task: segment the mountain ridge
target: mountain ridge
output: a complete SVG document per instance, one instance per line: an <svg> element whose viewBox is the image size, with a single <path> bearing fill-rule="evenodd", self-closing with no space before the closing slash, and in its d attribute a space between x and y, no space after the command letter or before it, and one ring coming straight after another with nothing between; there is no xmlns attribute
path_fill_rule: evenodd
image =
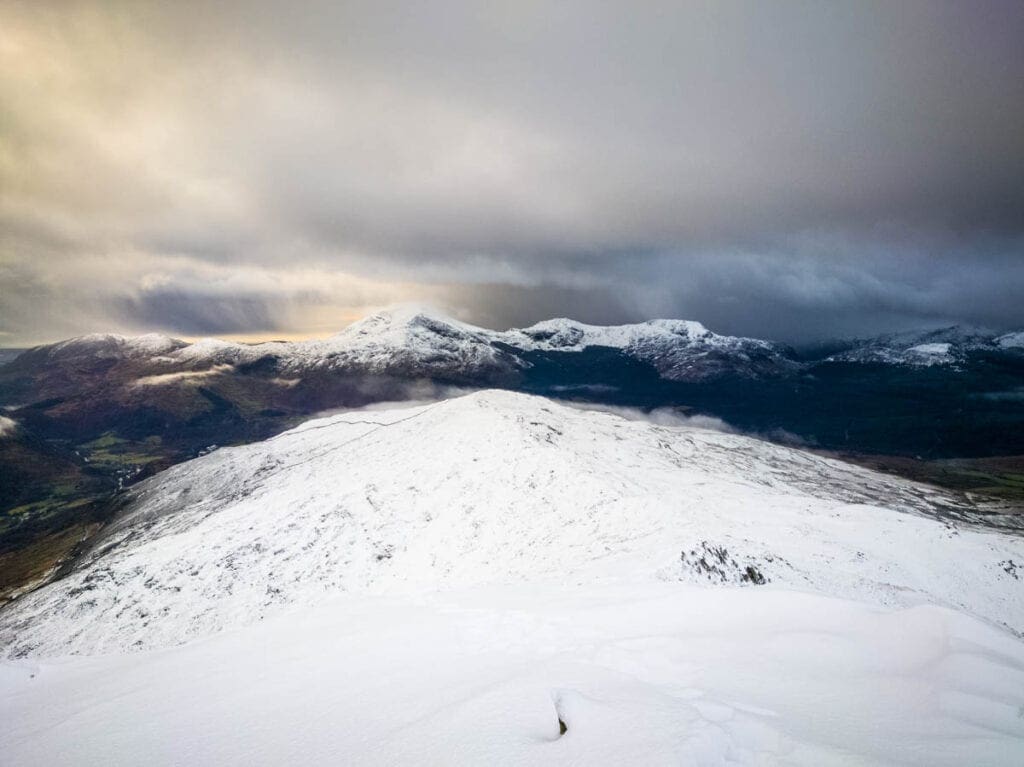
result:
<svg viewBox="0 0 1024 767"><path fill-rule="evenodd" d="M1019 556L1020 539L974 526L982 519L942 491L762 441L690 426L663 426L560 405L542 397L491 390L426 405L373 412L350 412L307 423L263 442L218 451L167 470L130 490L124 512L94 541L70 575L23 597L0 612L0 643L12 655L87 653L169 646L267 617L291 606L319 604L329 594L397 594L556 578L577 582L662 581L753 586L768 582L892 607L927 601L952 606L1024 633L1024 597L1005 563Z"/></svg>
<svg viewBox="0 0 1024 767"><path fill-rule="evenodd" d="M808 364L849 363L922 366L958 364L968 352L1013 352L1024 347L1024 331L997 333L986 329L959 325L832 341L821 345L841 348L838 352L802 359L788 345L766 339L716 334L695 320L657 319L619 325L592 325L564 317L542 320L528 327L495 330L469 324L430 307L415 304L388 308L367 316L326 338L292 342L274 341L242 343L207 337L189 342L156 333L134 336L94 333L27 349L6 364L39 360L60 361L72 357L141 359L148 356L163 365L251 364L274 357L296 373L309 368L351 368L370 373L409 372L418 366L426 373L451 373L459 369L475 374L488 373L509 374L529 363L509 357L537 351L577 352L596 347L614 349L654 366L668 380L703 380L730 373L754 377L795 373Z"/></svg>
<svg viewBox="0 0 1024 767"><path fill-rule="evenodd" d="M291 342L264 342L249 344L205 338L190 343L157 334L133 337L97 333L30 349L10 363L13 368L38 360L49 362L73 355L107 359L143 357L149 350L154 365L191 367L216 364L252 365L262 359L276 359L284 369L298 373L311 368L344 368L371 373L472 374L509 375L526 364L520 356L533 351L575 352L594 347L617 349L636 359L650 363L669 380L700 380L728 373L756 376L785 373L793 367L787 347L759 339L717 335L696 321L659 319L633 324L605 326L590 325L566 318L546 320L527 327L500 331L474 326L421 306L389 308L363 318L328 338Z"/></svg>

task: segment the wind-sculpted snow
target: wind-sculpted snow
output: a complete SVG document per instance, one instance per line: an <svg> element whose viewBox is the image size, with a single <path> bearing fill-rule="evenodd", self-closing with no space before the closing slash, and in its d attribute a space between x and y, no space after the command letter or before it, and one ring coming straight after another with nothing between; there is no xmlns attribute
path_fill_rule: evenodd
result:
<svg viewBox="0 0 1024 767"><path fill-rule="evenodd" d="M289 606L315 604L337 594L394 594L553 579L568 583L679 581L693 584L805 589L894 607L933 602L968 612L1016 632L1024 631L1024 582L1014 567L1024 563L1022 538L975 525L971 510L943 492L814 455L732 434L624 420L612 414L572 409L526 395L489 391L419 407L378 412L354 412L310 422L265 442L227 449L181 464L135 487L126 511L70 575L25 597L0 613L0 645L9 656L104 652L172 645L265 618Z"/></svg>

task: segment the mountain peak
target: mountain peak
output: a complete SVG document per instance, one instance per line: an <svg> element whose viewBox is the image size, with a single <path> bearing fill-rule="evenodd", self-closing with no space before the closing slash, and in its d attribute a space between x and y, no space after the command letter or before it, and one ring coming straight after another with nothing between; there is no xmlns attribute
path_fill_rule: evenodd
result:
<svg viewBox="0 0 1024 767"><path fill-rule="evenodd" d="M43 354L52 359L83 356L99 358L146 356L165 354L185 346L184 342L166 335L155 333L133 336L109 333L93 333L79 336L54 344L36 347L29 353Z"/></svg>
<svg viewBox="0 0 1024 767"><path fill-rule="evenodd" d="M485 391L428 405L370 412L353 411L307 423L264 442L218 451L168 470L132 489L126 510L67 577L26 596L0 614L0 644L8 654L60 654L161 647L196 638L340 593L411 592L555 578L583 582L617 579L745 585L752 570L781 586L821 588L844 598L906 601L969 598L977 615L1021 629L1021 597L1012 580L991 578L1013 551L1013 540L964 528L951 537L942 516L953 499L910 483L752 438L684 426L656 425L562 405L543 398L508 392ZM711 574L703 557L718 546L730 553ZM770 508L771 514L750 514L751 503ZM974 563L937 570L926 563ZM906 557L923 551L928 560Z"/></svg>
<svg viewBox="0 0 1024 767"><path fill-rule="evenodd" d="M411 327L449 326L476 331L484 330L462 322L433 306L419 303L404 303L381 309L353 323L341 331L337 336L344 336L384 331L391 329Z"/></svg>
<svg viewBox="0 0 1024 767"><path fill-rule="evenodd" d="M830 356L826 361L929 367L935 365L957 366L963 362L970 352L1014 349L1013 334L998 337L993 331L975 326L959 324L931 329L904 331L850 342L846 349Z"/></svg>

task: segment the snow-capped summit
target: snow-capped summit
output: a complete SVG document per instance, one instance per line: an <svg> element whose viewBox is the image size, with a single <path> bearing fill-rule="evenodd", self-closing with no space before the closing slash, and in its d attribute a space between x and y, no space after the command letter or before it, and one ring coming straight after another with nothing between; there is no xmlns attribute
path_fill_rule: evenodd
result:
<svg viewBox="0 0 1024 767"><path fill-rule="evenodd" d="M334 336L330 340L352 346L369 341L384 341L399 345L414 342L424 334L434 333L455 338L474 338L478 340L490 332L457 320L434 308L419 304L402 304L375 312L353 323Z"/></svg>
<svg viewBox="0 0 1024 767"><path fill-rule="evenodd" d="M785 347L764 340L720 335L711 332L698 321L657 319L640 323L614 326L593 326L562 318L545 321L524 329L508 331L502 339L507 343L522 349L556 351L581 351L591 347L605 347L619 349L628 356L652 365L664 379L683 381L697 381L728 374L756 377L790 372L796 368Z"/></svg>
<svg viewBox="0 0 1024 767"><path fill-rule="evenodd" d="M416 305L404 305L376 313L356 322L322 343L308 345L334 361L377 373L407 372L467 376L491 373L511 373L521 364L505 351L494 345L496 333L458 321L432 309Z"/></svg>
<svg viewBox="0 0 1024 767"><path fill-rule="evenodd" d="M381 311L356 323L324 343L327 348L372 368L381 368L399 359L408 359L410 365L426 361L435 366L441 363L468 370L495 368L510 371L528 364L519 357L530 352L581 352L594 347L615 349L630 357L652 365L663 377L673 380L701 380L729 373L752 376L778 374L791 368L783 347L762 340L721 336L711 332L698 322L682 320L657 320L618 326L595 326L560 317L525 328L502 331L486 329L456 320L432 309L414 305Z"/></svg>
<svg viewBox="0 0 1024 767"><path fill-rule="evenodd" d="M540 322L527 328L513 330L508 333L510 339L520 335L525 337L522 343L524 348L536 348L566 350L579 350L592 346L600 346L624 349L657 337L690 342L699 339L722 338L713 334L698 322L683 320L652 320L642 323L613 326L598 326L585 324L566 318L558 318Z"/></svg>
<svg viewBox="0 0 1024 767"><path fill-rule="evenodd" d="M930 488L758 440L686 426L667 427L559 405L543 398L498 391L486 391L425 406L379 412L352 412L311 422L264 442L222 450L170 469L131 490L131 503L71 575L23 598L0 614L0 645L9 655L91 653L172 645L275 614L287 605L311 605L337 594L402 593L551 579L574 582L681 581L705 585L770 583L887 605L929 602L956 607L1017 631L1024 631L1024 594L1004 563L1021 560L1020 539L955 523L966 514L952 497Z"/></svg>
<svg viewBox="0 0 1024 767"><path fill-rule="evenodd" d="M141 358L165 354L185 346L183 341L161 334L153 333L136 336L127 336L116 334L94 333L73 338L54 344L36 347L23 354L44 356L50 360L65 360L78 357L101 358Z"/></svg>

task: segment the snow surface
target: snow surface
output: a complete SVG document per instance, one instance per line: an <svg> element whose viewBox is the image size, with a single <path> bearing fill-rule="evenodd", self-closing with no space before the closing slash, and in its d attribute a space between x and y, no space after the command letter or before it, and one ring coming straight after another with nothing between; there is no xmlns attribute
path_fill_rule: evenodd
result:
<svg viewBox="0 0 1024 767"><path fill-rule="evenodd" d="M748 567L778 585L893 606L936 603L961 609L1017 632L1024 632L1024 588L1009 562L1024 564L1022 538L952 522L966 513L941 491L799 451L734 434L629 421L609 413L577 410L535 396L487 391L424 406L380 412L354 412L307 423L268 441L219 451L172 468L136 487L130 507L75 573L27 596L0 614L0 646L8 656L109 652L169 646L266 617L291 604L313 605L336 593L403 593L560 577L582 583L630 580L744 585L752 576Z"/></svg>
<svg viewBox="0 0 1024 767"><path fill-rule="evenodd" d="M999 337L996 341L997 345L1003 348L1013 349L1020 348L1024 348L1024 331L1018 331L1020 332L1009 333Z"/></svg>
<svg viewBox="0 0 1024 767"><path fill-rule="evenodd" d="M770 443L688 426L664 426L559 405L535 396L489 391L424 406L345 414L309 422L264 443L225 449L173 468L136 486L128 510L76 571L0 610L0 762L20 765L410 764L1021 765L1024 757L1024 537L973 523L973 514L941 491Z"/></svg>
<svg viewBox="0 0 1024 767"><path fill-rule="evenodd" d="M724 372L737 372L749 375L775 374L796 369L796 364L787 357L783 348L773 343L758 339L716 335L696 321L658 319L636 324L616 326L593 326L562 318L545 321L524 329L514 329L500 335L501 341L522 350L573 351L577 352L594 347L615 348L636 359L653 365L663 377L673 380L700 380Z"/></svg>
<svg viewBox="0 0 1024 767"><path fill-rule="evenodd" d="M922 344L911 347L907 351L914 354L925 355L933 355L942 356L949 355L951 348L951 343L930 343L928 344Z"/></svg>
<svg viewBox="0 0 1024 767"><path fill-rule="evenodd" d="M183 346L183 342L165 335L155 333L132 337L115 334L85 334L47 347L51 356L56 357L72 355L133 357L143 357L169 353Z"/></svg>
<svg viewBox="0 0 1024 767"><path fill-rule="evenodd" d="M522 348L533 349L580 351L591 346L599 346L626 349L655 337L690 340L703 339L713 340L721 338L710 332L700 322L681 320L652 320L644 323L615 326L595 326L577 322L567 318L558 318L541 322L524 329L509 330L509 340Z"/></svg>
<svg viewBox="0 0 1024 767"><path fill-rule="evenodd" d="M336 598L319 606L171 650L83 659L15 661L0 665L0 742L4 763L21 767L75 767L239 765L805 765L809 767L889 765L1019 767L1024 750L1024 644L973 618L936 606L886 612L846 601L767 587L723 590L664 583L586 585L546 582L416 597Z"/></svg>

